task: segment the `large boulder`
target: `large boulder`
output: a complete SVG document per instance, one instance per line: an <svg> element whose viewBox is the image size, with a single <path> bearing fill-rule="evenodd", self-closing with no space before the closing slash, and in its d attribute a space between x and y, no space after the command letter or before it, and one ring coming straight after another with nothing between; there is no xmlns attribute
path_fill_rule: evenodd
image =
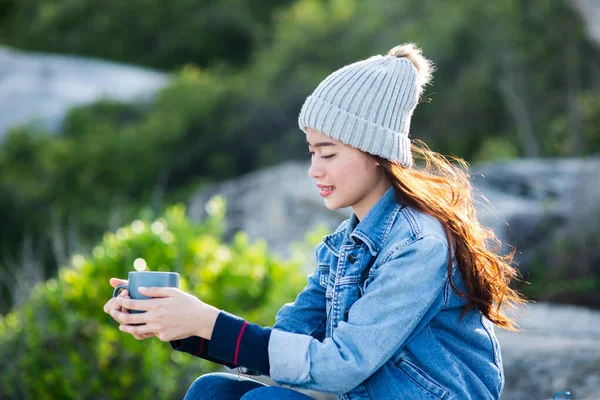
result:
<svg viewBox="0 0 600 400"><path fill-rule="evenodd" d="M548 241L560 230L565 229L583 232L594 232L600 224L600 187L597 173L600 169L600 157L583 158L543 159L524 159L473 166L472 171L474 187L489 200L489 204L483 203L478 206L479 219L486 225L491 227L506 247L513 246L518 250L514 258L519 264L522 272L527 271L530 264L538 256L537 249Z"/></svg>
<svg viewBox="0 0 600 400"><path fill-rule="evenodd" d="M0 46L0 140L10 127L35 121L50 131L56 131L69 108L93 102L103 98L124 101L146 98L165 85L168 79L167 75L157 71L121 64L74 56L57 55L19 51Z"/></svg>
<svg viewBox="0 0 600 400"><path fill-rule="evenodd" d="M577 216L580 229L593 229L599 221L587 217L586 212L600 204L600 186L597 179L596 171L600 170L600 158L583 158L579 159L525 159L474 166L472 170L473 182L476 190L488 199L488 204L480 198L477 207L480 221L491 228L506 246L517 246L516 258L521 268L526 269L531 258L535 256L529 249L548 239L554 230ZM288 243L295 241L302 241L306 232L321 225L331 230L350 215L351 209L332 211L325 207L312 178L308 176L309 163L296 161L257 171L203 190L190 199L189 211L192 218L202 218L206 212L203 207L207 199L214 194L223 194L228 201L227 226L228 236L239 230L244 230L253 238L264 238L275 252L281 255L288 254Z"/></svg>
<svg viewBox="0 0 600 400"><path fill-rule="evenodd" d="M523 313L516 314L522 332L512 332L495 329L501 345L505 374L505 388L502 399L525 400L551 399L554 393L561 391L570 391L573 399L600 399L600 312L581 307L541 303L527 305Z"/></svg>
<svg viewBox="0 0 600 400"><path fill-rule="evenodd" d="M600 2L597 0L571 0L571 3L574 9L579 13L585 24L590 39L600 47L600 24L597 22L600 21Z"/></svg>
<svg viewBox="0 0 600 400"><path fill-rule="evenodd" d="M331 230L335 229L341 221L350 216L351 209L332 211L326 208L313 179L308 176L308 163L295 161L256 171L210 187L193 196L188 205L188 212L191 218L200 220L206 215L205 204L210 197L217 194L224 196L227 202L226 229L226 237L231 237L237 230L243 230L253 239L261 238L266 240L271 250L280 256L285 257L289 255L289 243L303 241L306 233L321 226Z"/></svg>

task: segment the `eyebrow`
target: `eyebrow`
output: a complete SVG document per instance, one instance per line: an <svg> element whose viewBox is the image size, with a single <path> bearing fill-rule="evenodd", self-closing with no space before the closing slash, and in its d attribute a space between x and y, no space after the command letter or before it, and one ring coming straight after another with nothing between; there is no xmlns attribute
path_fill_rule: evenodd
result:
<svg viewBox="0 0 600 400"><path fill-rule="evenodd" d="M306 144L309 146L314 147L320 147L331 146L335 146L335 144L331 142L325 142L315 143L314 146L312 145L307 141L306 140Z"/></svg>

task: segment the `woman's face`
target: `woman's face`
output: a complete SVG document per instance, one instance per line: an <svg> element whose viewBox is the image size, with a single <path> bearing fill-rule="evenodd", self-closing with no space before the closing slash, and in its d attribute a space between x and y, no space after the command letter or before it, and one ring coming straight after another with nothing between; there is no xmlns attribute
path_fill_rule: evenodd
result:
<svg viewBox="0 0 600 400"><path fill-rule="evenodd" d="M361 221L368 211L383 195L391 185L391 183L375 159L366 153L331 138L311 128L306 128L306 138L311 156L311 166L308 173L316 182L319 187L316 188L324 199L325 205L328 209L334 210L350 206Z"/></svg>

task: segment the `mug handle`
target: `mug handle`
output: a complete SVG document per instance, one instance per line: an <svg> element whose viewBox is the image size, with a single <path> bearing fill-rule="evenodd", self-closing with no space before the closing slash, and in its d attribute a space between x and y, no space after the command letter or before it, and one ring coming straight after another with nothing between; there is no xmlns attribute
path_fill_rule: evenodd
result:
<svg viewBox="0 0 600 400"><path fill-rule="evenodd" d="M129 290L128 285L129 284L121 284L116 287L115 288L113 292L113 297L117 297L118 296L121 289L125 289Z"/></svg>

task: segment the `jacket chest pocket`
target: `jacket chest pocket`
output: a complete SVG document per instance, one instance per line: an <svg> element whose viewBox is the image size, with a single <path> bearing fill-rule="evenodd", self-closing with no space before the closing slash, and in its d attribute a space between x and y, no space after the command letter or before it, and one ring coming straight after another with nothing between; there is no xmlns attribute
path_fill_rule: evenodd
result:
<svg viewBox="0 0 600 400"><path fill-rule="evenodd" d="M321 264L319 266L319 285L325 289L326 313L327 326L328 326L326 334L328 334L329 330L329 321L331 314L333 294L333 290L335 278L334 274L331 273L331 269L329 265Z"/></svg>
<svg viewBox="0 0 600 400"><path fill-rule="evenodd" d="M328 265L319 265L319 282L322 287L326 289L329 277L330 270L330 266Z"/></svg>
<svg viewBox="0 0 600 400"><path fill-rule="evenodd" d="M375 272L375 268L370 268L362 274L359 286L360 297L362 297L364 294L367 288L370 284L373 281Z"/></svg>
<svg viewBox="0 0 600 400"><path fill-rule="evenodd" d="M335 279L335 272L332 272L329 265L319 264L319 282L320 286L326 290L326 297L331 298L333 294L334 283Z"/></svg>

